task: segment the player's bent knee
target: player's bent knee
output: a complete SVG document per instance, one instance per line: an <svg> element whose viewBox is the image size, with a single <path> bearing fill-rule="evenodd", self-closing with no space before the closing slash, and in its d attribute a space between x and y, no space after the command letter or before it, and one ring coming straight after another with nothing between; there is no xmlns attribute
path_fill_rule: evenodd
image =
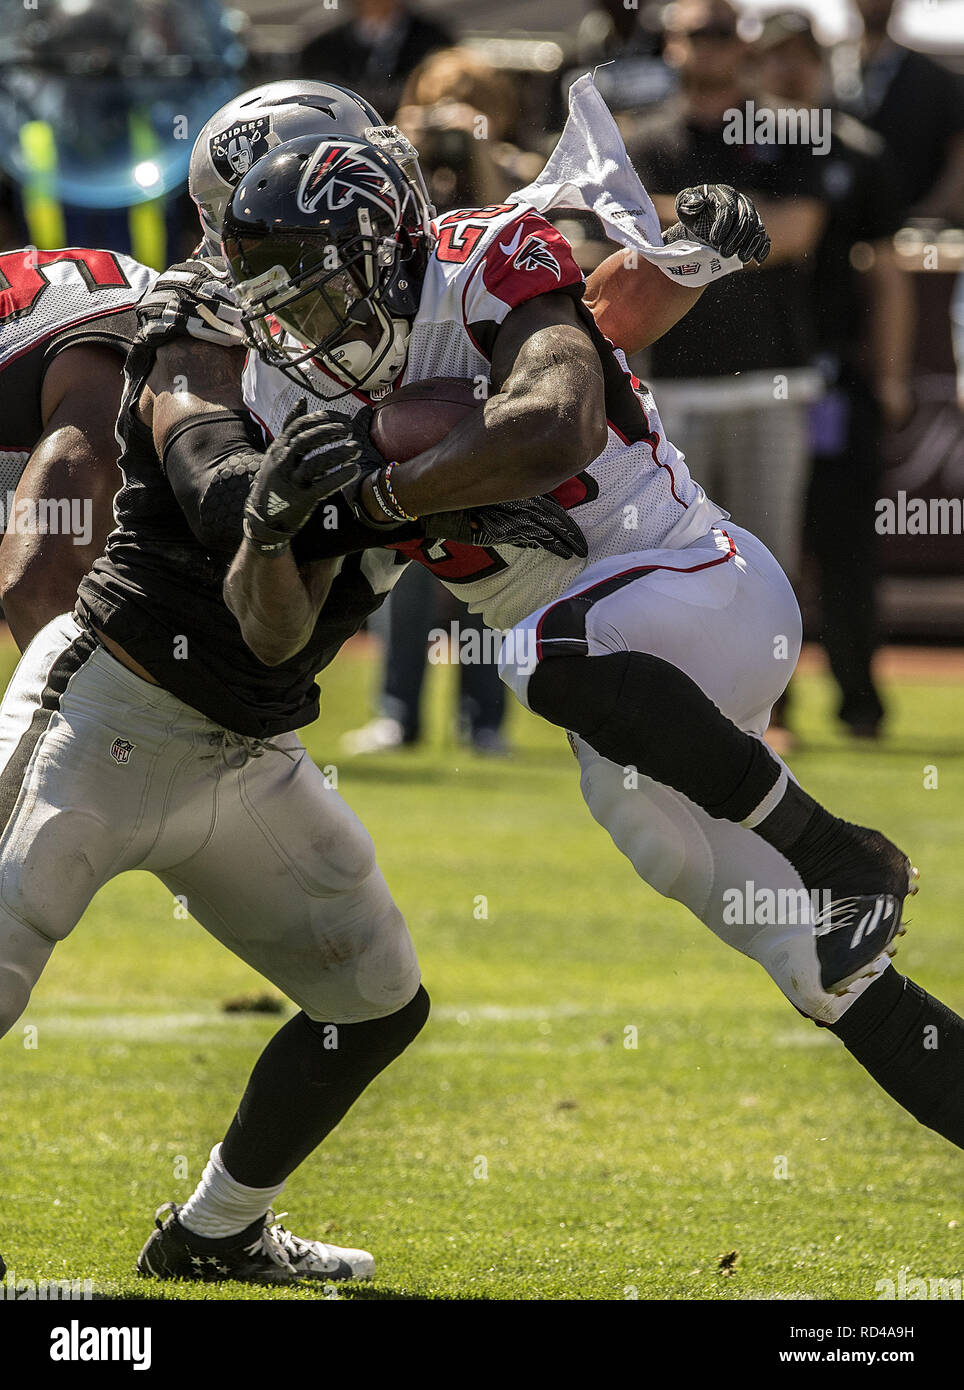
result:
<svg viewBox="0 0 964 1390"><path fill-rule="evenodd" d="M419 989L420 975L416 952L404 918L394 902L381 873L376 869L360 889L339 899L337 919L325 913L323 936L316 954L306 960L302 954L289 962L275 962L275 980L311 1019L358 1023L384 1017L404 1007Z"/></svg>
<svg viewBox="0 0 964 1390"><path fill-rule="evenodd" d="M52 953L54 944L23 923L0 911L0 1035L9 1030L22 1015L28 1004L32 991Z"/></svg>

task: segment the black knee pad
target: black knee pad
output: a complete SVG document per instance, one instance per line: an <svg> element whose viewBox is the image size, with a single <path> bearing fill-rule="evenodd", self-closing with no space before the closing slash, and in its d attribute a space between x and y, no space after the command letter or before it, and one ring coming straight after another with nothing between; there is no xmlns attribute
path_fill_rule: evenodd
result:
<svg viewBox="0 0 964 1390"><path fill-rule="evenodd" d="M652 654L626 651L603 656L552 657L542 660L528 681L527 698L531 710L548 720L576 733L603 756L622 767L633 767L639 772L682 793L717 819L744 820L776 783L781 770L761 741L739 729L682 670Z"/></svg>

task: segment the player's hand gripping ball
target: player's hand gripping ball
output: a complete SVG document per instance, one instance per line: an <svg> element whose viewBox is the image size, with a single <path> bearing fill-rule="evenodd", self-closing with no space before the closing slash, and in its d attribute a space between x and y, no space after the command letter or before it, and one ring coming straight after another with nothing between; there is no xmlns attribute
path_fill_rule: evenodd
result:
<svg viewBox="0 0 964 1390"><path fill-rule="evenodd" d="M364 449L349 417L325 409L309 413L303 397L286 419L282 431L267 449L244 508L244 532L250 541L265 551L283 550L308 520L318 503L354 480L362 469Z"/></svg>
<svg viewBox="0 0 964 1390"><path fill-rule="evenodd" d="M583 532L568 512L550 495L423 515L419 519L424 537L483 547L507 545L530 549L544 549L561 558L586 557L588 549ZM365 422L370 428L372 450L380 458L405 461L441 442L460 422L483 406L485 398L474 381L457 378L433 378L401 387L378 402ZM358 482L345 490L350 499L357 494ZM360 422L364 411L354 418Z"/></svg>

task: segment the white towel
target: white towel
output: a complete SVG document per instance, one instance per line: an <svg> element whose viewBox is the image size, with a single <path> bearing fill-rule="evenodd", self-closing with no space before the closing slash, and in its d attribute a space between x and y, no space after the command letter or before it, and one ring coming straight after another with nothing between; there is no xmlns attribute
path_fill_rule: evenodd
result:
<svg viewBox="0 0 964 1390"><path fill-rule="evenodd" d="M590 211L598 216L608 236L653 263L675 282L697 288L741 268L739 256L725 258L701 242L683 239L664 246L655 207L631 163L618 127L589 73L584 75L570 87L568 119L558 142L544 169L532 183L509 196L508 202L530 206L541 214L551 209L567 208Z"/></svg>

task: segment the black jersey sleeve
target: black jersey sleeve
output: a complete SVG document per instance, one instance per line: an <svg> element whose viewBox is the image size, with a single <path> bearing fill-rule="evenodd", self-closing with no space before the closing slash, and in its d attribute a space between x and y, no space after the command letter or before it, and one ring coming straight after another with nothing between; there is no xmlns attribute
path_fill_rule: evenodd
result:
<svg viewBox="0 0 964 1390"><path fill-rule="evenodd" d="M232 554L241 542L244 504L262 460L259 428L247 411L222 411L193 417L179 424L165 444L162 467L193 534L209 551ZM293 543L293 553L299 565L385 545L385 530L375 531L359 522L340 493L322 501ZM413 524L391 530L392 543L422 536L421 526Z"/></svg>
<svg viewBox="0 0 964 1390"><path fill-rule="evenodd" d="M193 534L208 551L232 554L240 544L244 503L261 461L255 423L246 411L225 410L194 416L182 422L167 439L162 458L162 468Z"/></svg>
<svg viewBox="0 0 964 1390"><path fill-rule="evenodd" d="M102 315L88 321L76 324L55 334L42 345L42 363L44 373L56 356L66 349L79 346L102 346L114 350L124 359L132 346L138 330L137 311L132 307L114 313Z"/></svg>

